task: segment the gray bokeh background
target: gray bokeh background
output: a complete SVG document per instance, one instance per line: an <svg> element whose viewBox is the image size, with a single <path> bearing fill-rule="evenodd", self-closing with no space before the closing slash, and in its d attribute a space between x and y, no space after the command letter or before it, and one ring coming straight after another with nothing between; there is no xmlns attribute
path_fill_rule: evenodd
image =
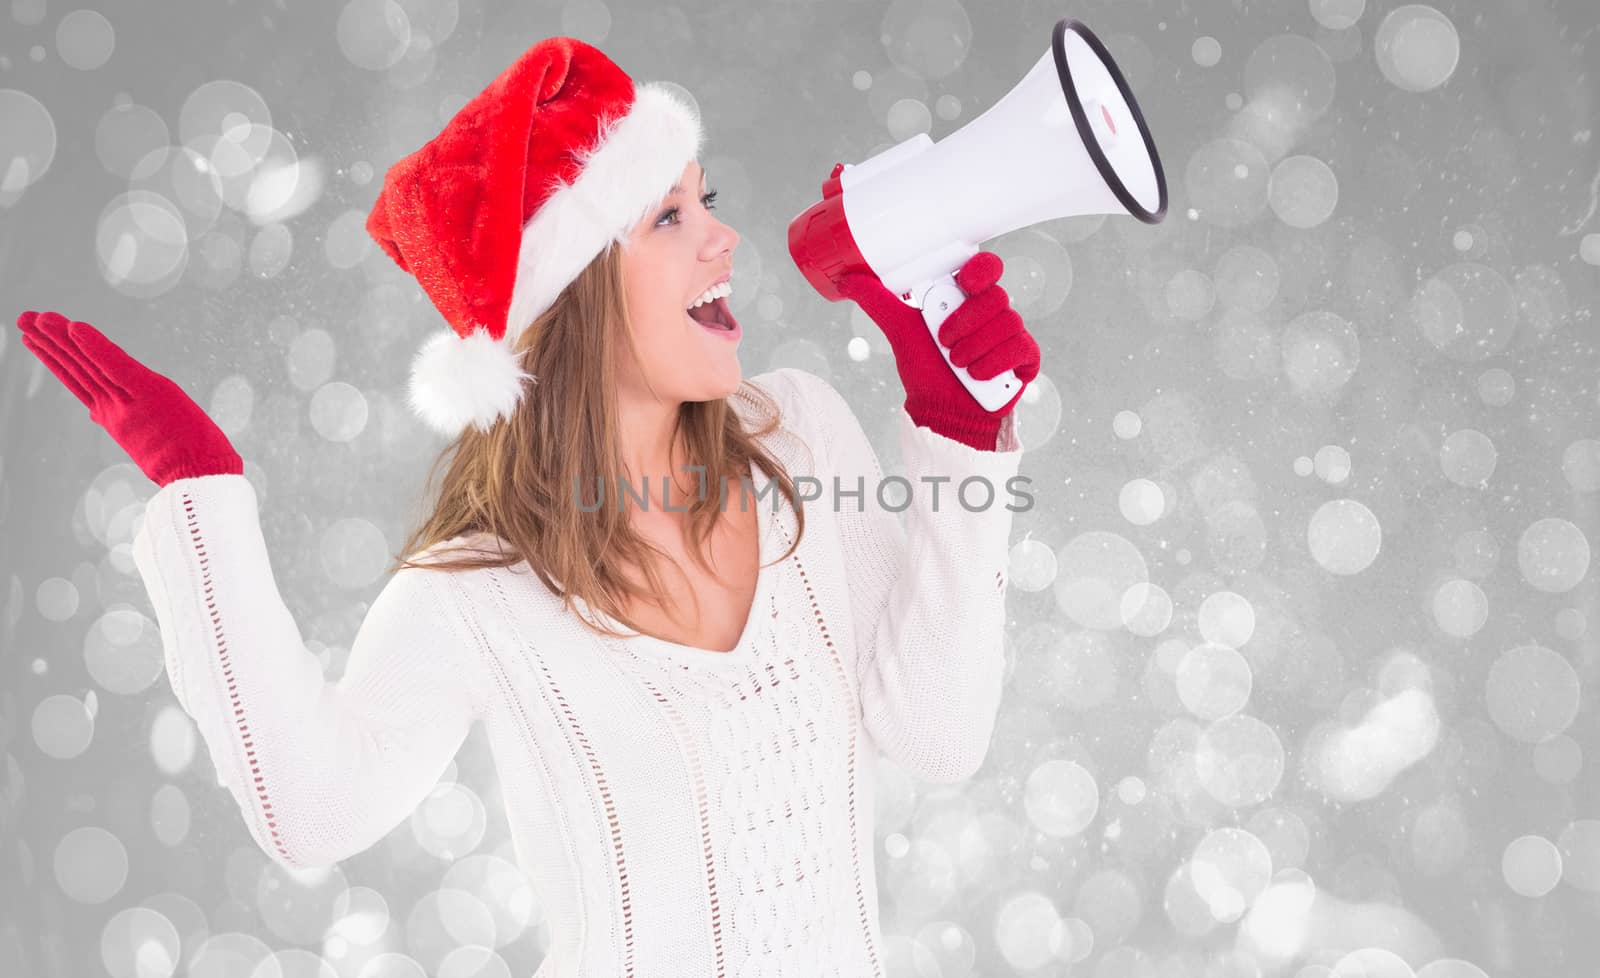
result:
<svg viewBox="0 0 1600 978"><path fill-rule="evenodd" d="M824 375L846 394L893 472L899 382L878 329L850 303L824 303L791 265L784 233L837 161L858 162L921 131L941 140L1001 98L1045 51L1056 19L1080 17L1106 41L1139 98L1166 166L1170 216L1154 227L1123 216L1049 220L986 243L1007 262L1002 284L1043 349L1043 371L1018 408L1035 506L1015 517L1006 697L985 768L954 789L916 783L880 760L876 852L893 976L1590 976L1600 970L1600 740L1594 701L1600 633L1594 542L1600 531L1600 344L1592 311L1600 267L1595 99L1599 12L1582 0L1400 5L1352 0L1082 3L828 2L507 4L478 0L65 4L14 0L0 14L0 473L0 974L245 975L271 956L283 974L355 973L389 951L386 974L531 974L548 943L540 900L517 875L481 727L416 817L327 876L295 879L257 850L165 682L156 627L128 548L152 486L16 337L16 314L50 308L92 323L208 408L247 459L282 595L335 678L392 551L418 517L424 470L444 444L407 413L402 394L411 354L443 320L361 227L388 165L420 144L527 45L564 33L600 46L637 79L675 81L703 112L720 216L742 232L733 292L747 377L787 363Z"/></svg>

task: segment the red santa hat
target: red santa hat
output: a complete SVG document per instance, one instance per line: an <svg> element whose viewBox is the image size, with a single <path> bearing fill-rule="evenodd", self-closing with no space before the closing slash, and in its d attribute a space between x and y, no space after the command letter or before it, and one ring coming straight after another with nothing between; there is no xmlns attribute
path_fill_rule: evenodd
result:
<svg viewBox="0 0 1600 978"><path fill-rule="evenodd" d="M365 227L397 265L414 276L451 328L427 339L413 361L407 401L432 429L453 438L470 423L484 431L519 404L526 382L538 379L522 370L511 348L520 335L612 240L624 244L627 235L666 195L701 149L702 127L692 108L662 85L637 85L599 49L571 37L552 37L533 45L452 117L437 136L390 167Z"/></svg>

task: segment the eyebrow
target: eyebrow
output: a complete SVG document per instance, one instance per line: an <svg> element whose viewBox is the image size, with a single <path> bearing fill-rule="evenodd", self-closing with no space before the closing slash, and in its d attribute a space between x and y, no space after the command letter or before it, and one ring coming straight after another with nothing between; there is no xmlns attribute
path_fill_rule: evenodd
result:
<svg viewBox="0 0 1600 978"><path fill-rule="evenodd" d="M682 188L680 183L676 183L671 187L672 193L682 193ZM705 182L707 178L707 171L702 168L701 171L702 182Z"/></svg>

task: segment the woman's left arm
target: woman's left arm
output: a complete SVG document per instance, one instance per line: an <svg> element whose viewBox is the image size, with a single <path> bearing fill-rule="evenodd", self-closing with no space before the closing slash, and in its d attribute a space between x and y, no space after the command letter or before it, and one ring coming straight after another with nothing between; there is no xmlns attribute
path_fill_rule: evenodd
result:
<svg viewBox="0 0 1600 978"><path fill-rule="evenodd" d="M859 498L841 495L836 506L852 613L863 724L879 749L910 772L928 781L955 782L974 775L987 753L1002 693L1006 583L1012 513L1018 497L1009 481L1017 474L1022 452L1013 414L1003 420L995 451L982 451L914 424L903 408L899 413L899 437L910 494L903 528L897 513L878 502L881 465L858 419L837 391L815 375L794 370L803 395L827 434L825 449L829 462L821 500L833 502L832 476L839 476L841 489L853 491L863 476L865 490ZM885 490L885 498L897 507L907 496L903 488Z"/></svg>

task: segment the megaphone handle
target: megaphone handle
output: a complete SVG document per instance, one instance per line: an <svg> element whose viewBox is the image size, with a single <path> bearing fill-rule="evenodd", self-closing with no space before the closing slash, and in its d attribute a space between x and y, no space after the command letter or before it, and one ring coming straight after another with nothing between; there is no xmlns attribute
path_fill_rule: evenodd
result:
<svg viewBox="0 0 1600 978"><path fill-rule="evenodd" d="M938 342L939 327L967 297L952 274L936 280L923 296L920 308L932 340L941 353L947 365L978 403L987 411L997 410L1008 403L1022 386L1011 369L987 380L974 379L965 367L959 367L951 363L951 351Z"/></svg>

